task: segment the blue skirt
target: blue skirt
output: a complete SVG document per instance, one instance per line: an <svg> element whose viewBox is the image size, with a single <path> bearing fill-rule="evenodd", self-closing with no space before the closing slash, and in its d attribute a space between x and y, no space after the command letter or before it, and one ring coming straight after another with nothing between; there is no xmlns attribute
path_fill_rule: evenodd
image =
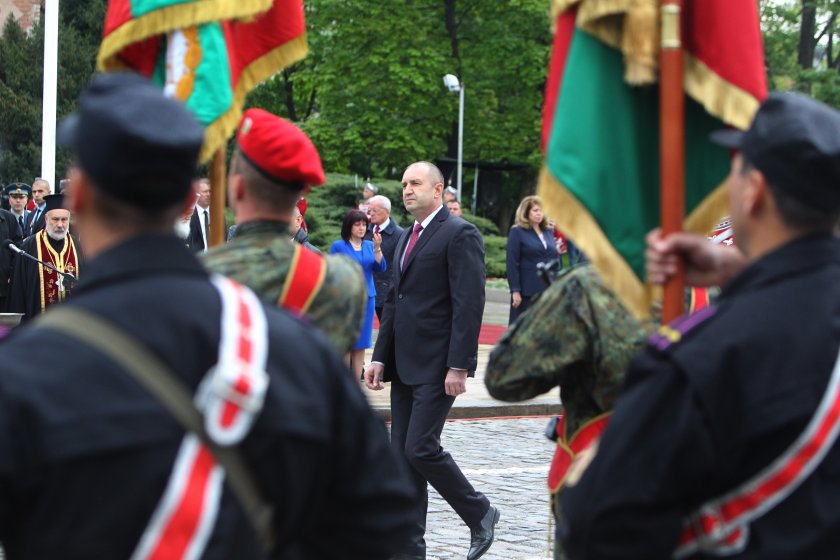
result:
<svg viewBox="0 0 840 560"><path fill-rule="evenodd" d="M373 319L375 311L375 296L369 296L364 316L364 320L357 343L353 347L354 350L367 349L372 346L372 341Z"/></svg>

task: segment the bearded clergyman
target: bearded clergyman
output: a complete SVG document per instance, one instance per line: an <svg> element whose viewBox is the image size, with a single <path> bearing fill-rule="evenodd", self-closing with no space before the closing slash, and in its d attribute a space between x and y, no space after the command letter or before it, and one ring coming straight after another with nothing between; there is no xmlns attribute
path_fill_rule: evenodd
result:
<svg viewBox="0 0 840 560"><path fill-rule="evenodd" d="M24 320L42 314L48 307L65 299L69 294L73 281L79 277L79 270L82 259L77 242L69 233L70 221L70 212L63 207L63 194L45 196L45 228L22 242L21 249L28 254L54 267L53 269L36 262L21 255L17 255L11 280L9 299L9 312L24 313Z"/></svg>

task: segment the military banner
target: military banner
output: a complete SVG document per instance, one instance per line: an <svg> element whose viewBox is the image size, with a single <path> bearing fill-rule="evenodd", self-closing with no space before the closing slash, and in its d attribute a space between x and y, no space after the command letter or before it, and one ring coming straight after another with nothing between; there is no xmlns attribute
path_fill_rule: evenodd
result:
<svg viewBox="0 0 840 560"><path fill-rule="evenodd" d="M544 161L538 191L545 201L547 213L556 219L558 225L595 264L610 287L618 293L633 312L640 316L648 314L649 291L644 283L644 235L659 224L659 92L656 83L659 35L658 0L556 0L553 6L555 37L547 84L543 131ZM746 129L767 90L757 6L753 0L685 0L682 35L685 50L686 138L686 229L706 233L727 213L722 184L729 170L729 153L707 141L709 132L728 126Z"/></svg>
<svg viewBox="0 0 840 560"><path fill-rule="evenodd" d="M154 80L168 95L184 102L206 129L201 159L206 162L235 129L241 114L246 95L255 86L278 71L304 57L307 51L302 0L112 0L108 4L103 40L98 58L100 68L106 70L131 68Z"/></svg>

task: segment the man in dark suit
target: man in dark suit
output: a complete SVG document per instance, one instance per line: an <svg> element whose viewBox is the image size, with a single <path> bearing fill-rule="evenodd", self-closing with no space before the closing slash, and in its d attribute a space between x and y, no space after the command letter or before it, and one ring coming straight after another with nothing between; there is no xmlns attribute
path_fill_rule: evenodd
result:
<svg viewBox="0 0 840 560"><path fill-rule="evenodd" d="M8 308L9 283L14 263L14 254L9 250L4 247L0 249L0 312L5 312ZM22 239L19 225L14 215L9 211L0 209L0 241L5 240L10 240L16 244L20 244Z"/></svg>
<svg viewBox="0 0 840 560"><path fill-rule="evenodd" d="M211 197L209 180L205 178L201 178L194 182L194 187L196 194L196 204L190 222L190 231L188 239L188 246L195 252L205 252L209 247L208 243L210 223L210 209L209 209Z"/></svg>
<svg viewBox="0 0 840 560"><path fill-rule="evenodd" d="M440 436L448 413L456 397L466 391L466 379L476 370L478 339L484 306L485 275L483 242L477 229L466 221L452 216L442 202L443 176L437 167L427 162L417 162L407 168L402 179L404 205L416 220L400 237L394 257L394 286L385 303L382 321L371 364L364 373L368 389L381 390L381 380L391 381L392 448L407 461L418 495L418 522L410 544L398 558L425 559L425 525L428 481L453 508L471 530L471 544L467 560L475 560L485 553L492 543L499 512L484 495L474 489L452 458L440 445Z"/></svg>
<svg viewBox="0 0 840 560"><path fill-rule="evenodd" d="M45 217L45 203L44 198L51 193L49 182L41 178L36 178L32 185L32 199L35 207L25 219L23 237L25 238L37 233L44 228L46 224Z"/></svg>
<svg viewBox="0 0 840 560"><path fill-rule="evenodd" d="M378 233L382 236L381 250L387 263L392 263L398 241L404 230L395 221L390 218L391 206L390 200L382 195L375 195L368 200L368 212L370 223L365 239L372 241L374 233ZM372 272L376 291L375 312L378 319L382 321L382 312L387 295L392 290L393 282L393 271L389 269L383 272Z"/></svg>

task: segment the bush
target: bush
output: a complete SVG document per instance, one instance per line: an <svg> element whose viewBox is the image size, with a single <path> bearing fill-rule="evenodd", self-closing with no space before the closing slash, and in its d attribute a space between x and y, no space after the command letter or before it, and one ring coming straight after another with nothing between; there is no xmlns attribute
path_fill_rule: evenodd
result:
<svg viewBox="0 0 840 560"><path fill-rule="evenodd" d="M484 235L486 273L488 278L506 278L506 250L507 238L496 235Z"/></svg>
<svg viewBox="0 0 840 560"><path fill-rule="evenodd" d="M498 236L500 232L498 227L495 223L488 219L483 217L473 215L464 209L462 217L467 221L475 225L480 232L485 237L489 235Z"/></svg>

